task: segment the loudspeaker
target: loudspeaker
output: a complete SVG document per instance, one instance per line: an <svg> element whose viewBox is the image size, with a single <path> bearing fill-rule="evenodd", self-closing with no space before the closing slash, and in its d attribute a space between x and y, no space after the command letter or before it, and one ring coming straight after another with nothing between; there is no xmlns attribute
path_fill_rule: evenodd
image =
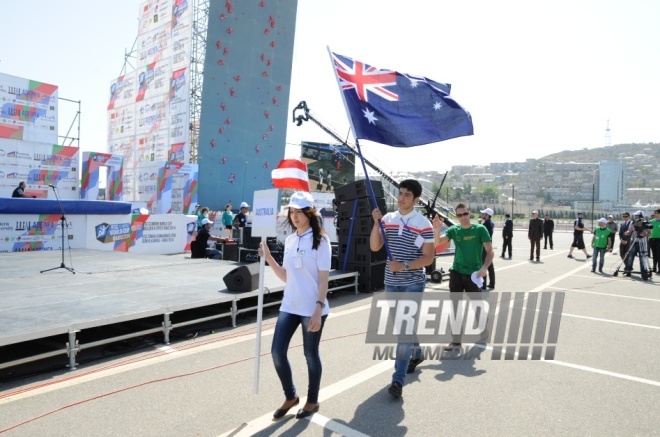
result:
<svg viewBox="0 0 660 437"><path fill-rule="evenodd" d="M358 181L335 188L335 199L339 202L343 202L361 198L369 197L370 194L366 180L358 180ZM381 181L373 180L372 179L371 184L376 198L384 197L384 193Z"/></svg>
<svg viewBox="0 0 660 437"><path fill-rule="evenodd" d="M371 204L370 198L363 198L340 203L337 208L338 220L348 220L359 217L370 217L374 208ZM387 212L387 206L384 198L377 198L376 200L378 208L384 216Z"/></svg>
<svg viewBox="0 0 660 437"><path fill-rule="evenodd" d="M259 282L259 263L254 263L245 266L241 266L231 271L226 275L224 276L223 280L228 291L249 292L257 289Z"/></svg>

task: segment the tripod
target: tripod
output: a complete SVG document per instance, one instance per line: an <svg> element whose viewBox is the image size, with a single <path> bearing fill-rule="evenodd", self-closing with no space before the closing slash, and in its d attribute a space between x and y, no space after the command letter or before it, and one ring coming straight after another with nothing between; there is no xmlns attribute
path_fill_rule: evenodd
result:
<svg viewBox="0 0 660 437"><path fill-rule="evenodd" d="M636 253L639 257L640 267L640 272L631 270L627 273L624 269L625 274L640 273L642 280L647 280L651 278L652 274L649 268L647 255L648 239L645 237L635 235L629 242L628 249L621 263L612 276L617 276L622 266L627 266L629 262L631 268L633 267L635 254L632 246L637 243L638 247Z"/></svg>
<svg viewBox="0 0 660 437"><path fill-rule="evenodd" d="M49 186L54 189L53 190L62 214L61 219L60 217L62 231L61 250L62 261L60 266L44 270L39 273L55 270L61 268L69 271L75 275L74 269L66 266L64 262L64 237L66 224L66 220L63 208L58 195L57 196L56 187L52 185Z"/></svg>

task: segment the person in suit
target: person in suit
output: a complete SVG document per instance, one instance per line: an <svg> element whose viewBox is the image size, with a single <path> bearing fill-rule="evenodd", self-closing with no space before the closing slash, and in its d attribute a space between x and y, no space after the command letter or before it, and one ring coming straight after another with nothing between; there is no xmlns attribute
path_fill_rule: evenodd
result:
<svg viewBox="0 0 660 437"><path fill-rule="evenodd" d="M529 260L532 261L534 260L534 251L536 248L536 261L539 262L540 260L540 241L543 235L543 221L538 217L538 213L535 209L532 213L532 218L529 223L528 236L531 245L530 248L530 256Z"/></svg>
<svg viewBox="0 0 660 437"><path fill-rule="evenodd" d="M629 230L632 223L630 219L630 215L628 212L624 212L622 215L623 220L619 227L619 235L620 241L619 250L619 254L622 260L624 261L628 246L631 236L627 231Z"/></svg>
<svg viewBox="0 0 660 437"><path fill-rule="evenodd" d="M543 224L544 245L544 249L547 249L548 245L548 240L550 244L550 250L553 250L553 243L554 221L550 218L549 214L545 214L545 218Z"/></svg>
<svg viewBox="0 0 660 437"><path fill-rule="evenodd" d="M511 259L512 257L512 249L513 227L513 222L511 218L510 214L505 214L505 218L504 227L502 232L503 242L502 254L501 257L505 259L505 252L508 248L508 258Z"/></svg>

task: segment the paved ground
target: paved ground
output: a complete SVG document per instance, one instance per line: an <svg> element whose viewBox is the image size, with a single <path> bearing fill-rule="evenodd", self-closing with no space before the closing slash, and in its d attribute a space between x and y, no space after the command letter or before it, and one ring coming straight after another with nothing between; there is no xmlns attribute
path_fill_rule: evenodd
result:
<svg viewBox="0 0 660 437"><path fill-rule="evenodd" d="M272 413L284 399L269 354L274 319L264 319L259 394L254 394L255 323L242 323L239 327L117 358L69 372L50 373L0 387L0 436L90 436L347 435L399 436L404 434L430 436L447 434L478 435L658 435L660 403L660 289L655 276L652 281L610 275L619 264L617 255L608 255L605 274L592 274L583 254L566 259L571 234L556 234L555 251L542 251L541 263L529 263L526 234L516 231L513 260L496 259L497 283L494 292L565 291L566 295L555 361L490 360L490 350L475 350L470 359L425 361L406 381L403 398L395 400L387 393L393 362L372 360L373 349L364 339L372 295L341 294L331 302L332 315L326 323L321 350L324 368L319 413L309 419L297 420L290 414L276 423L271 420ZM290 356L300 394L305 394L307 376L299 336L294 336ZM438 267L448 268L452 258L440 258ZM447 291L446 281L427 288Z"/></svg>

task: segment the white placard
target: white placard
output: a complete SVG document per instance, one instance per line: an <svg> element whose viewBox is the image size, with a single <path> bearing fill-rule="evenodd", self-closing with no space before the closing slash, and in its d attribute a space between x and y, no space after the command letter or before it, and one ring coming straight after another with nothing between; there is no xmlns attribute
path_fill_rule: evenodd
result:
<svg viewBox="0 0 660 437"><path fill-rule="evenodd" d="M277 214L279 210L278 204L279 194L279 189L270 189L268 190L260 190L254 192L253 204L252 237L273 237L277 235L276 226Z"/></svg>

